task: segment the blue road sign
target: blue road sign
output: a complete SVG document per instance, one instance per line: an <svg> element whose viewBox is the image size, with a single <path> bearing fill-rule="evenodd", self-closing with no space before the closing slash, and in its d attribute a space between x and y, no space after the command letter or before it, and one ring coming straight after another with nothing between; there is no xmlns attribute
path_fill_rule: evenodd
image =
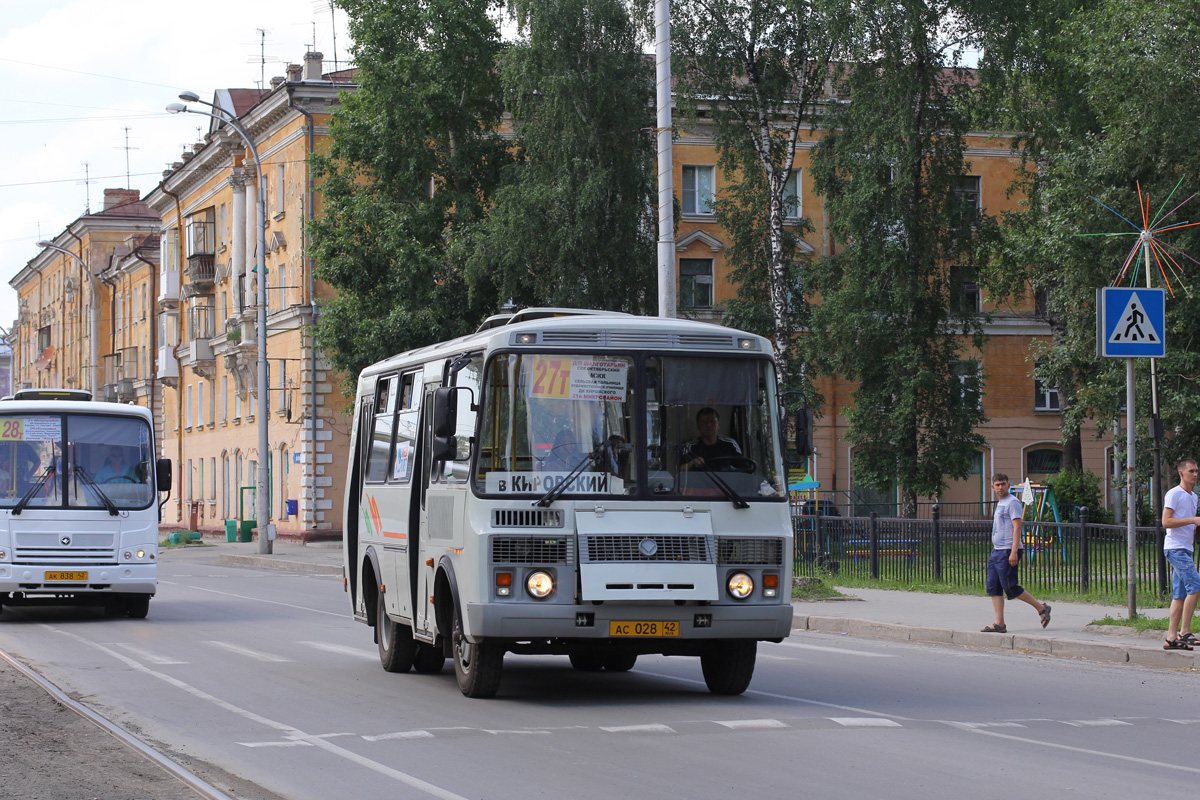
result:
<svg viewBox="0 0 1200 800"><path fill-rule="evenodd" d="M1165 356L1165 293L1164 289L1107 287L1097 290L1097 354L1102 357L1145 357L1157 358Z"/></svg>

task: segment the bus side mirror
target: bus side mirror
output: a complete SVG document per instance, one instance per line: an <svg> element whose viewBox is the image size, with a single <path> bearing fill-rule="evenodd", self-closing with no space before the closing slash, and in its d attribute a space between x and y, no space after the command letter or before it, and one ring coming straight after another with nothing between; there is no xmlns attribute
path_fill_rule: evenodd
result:
<svg viewBox="0 0 1200 800"><path fill-rule="evenodd" d="M156 482L159 491L170 491L172 480L172 463L170 459L165 458L161 458L156 460Z"/></svg>
<svg viewBox="0 0 1200 800"><path fill-rule="evenodd" d="M456 439L458 396L463 389L459 387L443 387L435 390L433 408L432 461L439 462L455 460L457 455L457 443Z"/></svg>

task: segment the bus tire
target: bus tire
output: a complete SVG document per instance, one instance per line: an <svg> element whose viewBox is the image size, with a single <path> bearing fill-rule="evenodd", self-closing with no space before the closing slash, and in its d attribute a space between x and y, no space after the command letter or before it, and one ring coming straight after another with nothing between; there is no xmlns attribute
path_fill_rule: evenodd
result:
<svg viewBox="0 0 1200 800"><path fill-rule="evenodd" d="M494 696L498 689L502 673L504 650L491 642L468 642L463 633L463 627L458 607L456 603L453 610L453 647L455 672L458 685L463 695L472 698L486 698Z"/></svg>
<svg viewBox="0 0 1200 800"><path fill-rule="evenodd" d="M568 656L572 667L576 670L586 672L593 672L600 671L604 666L604 660L599 653L592 649L582 649L570 652Z"/></svg>
<svg viewBox="0 0 1200 800"><path fill-rule="evenodd" d="M408 626L396 622L389 617L386 611L384 592L378 592L376 612L376 636L381 664L387 672L406 673L412 667L416 651L416 643Z"/></svg>
<svg viewBox="0 0 1200 800"><path fill-rule="evenodd" d="M606 654L603 659L603 665L605 670L611 672L626 672L632 669L635 665L638 657L636 653L621 653L619 652Z"/></svg>
<svg viewBox="0 0 1200 800"><path fill-rule="evenodd" d="M148 613L150 598L151 596L147 594L135 594L127 597L125 601L125 610L129 617L135 619L145 619Z"/></svg>
<svg viewBox="0 0 1200 800"><path fill-rule="evenodd" d="M724 640L713 643L706 652L701 655L701 665L705 682L710 692L720 695L740 695L747 689L752 678L755 666L757 642L753 640Z"/></svg>
<svg viewBox="0 0 1200 800"><path fill-rule="evenodd" d="M441 647L421 642L417 642L413 666L416 672L422 674L435 674L440 673L444 666L446 659Z"/></svg>

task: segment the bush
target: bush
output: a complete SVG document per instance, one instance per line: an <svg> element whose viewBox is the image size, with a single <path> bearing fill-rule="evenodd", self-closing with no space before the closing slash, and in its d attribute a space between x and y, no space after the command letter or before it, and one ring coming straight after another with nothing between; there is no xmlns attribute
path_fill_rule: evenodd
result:
<svg viewBox="0 0 1200 800"><path fill-rule="evenodd" d="M1089 518L1096 522L1103 522L1101 518L1107 516L1111 522L1111 512L1101 506L1101 479L1089 470L1063 470L1051 477L1050 482L1053 487L1060 515L1073 521L1077 518L1077 507L1086 506L1089 510Z"/></svg>

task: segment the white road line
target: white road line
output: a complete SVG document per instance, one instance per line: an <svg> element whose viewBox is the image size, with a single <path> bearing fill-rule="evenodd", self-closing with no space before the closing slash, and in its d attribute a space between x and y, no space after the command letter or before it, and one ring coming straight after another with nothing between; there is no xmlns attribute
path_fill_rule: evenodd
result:
<svg viewBox="0 0 1200 800"><path fill-rule="evenodd" d="M715 720L716 723L730 729L740 730L751 729L786 729L790 727L787 724L781 721L773 719L748 719L746 720Z"/></svg>
<svg viewBox="0 0 1200 800"><path fill-rule="evenodd" d="M363 735L362 739L372 742L402 739L420 739L435 738L433 733L425 730L415 730L413 731L404 731L374 735Z"/></svg>
<svg viewBox="0 0 1200 800"><path fill-rule="evenodd" d="M834 647L786 642L777 643L777 646L849 655L867 658L892 658L899 657L895 654L888 654Z"/></svg>
<svg viewBox="0 0 1200 800"><path fill-rule="evenodd" d="M297 643L304 645L320 650L340 655L346 655L372 661L376 660L377 655L364 649L322 642L310 641L302 641Z"/></svg>
<svg viewBox="0 0 1200 800"><path fill-rule="evenodd" d="M638 724L640 725L617 726L600 726L600 730L612 733L639 733L674 734L676 731L669 726L661 724Z"/></svg>
<svg viewBox="0 0 1200 800"><path fill-rule="evenodd" d="M203 643L218 647L243 656L264 662L281 663L290 662L293 660L284 657L259 651L254 650L230 643L212 640L208 640Z"/></svg>
<svg viewBox="0 0 1200 800"><path fill-rule="evenodd" d="M964 727L973 729L988 728L1025 728L1026 726L1022 724L1014 722L963 722L942 720L941 723L955 727Z"/></svg>
<svg viewBox="0 0 1200 800"><path fill-rule="evenodd" d="M832 721L845 727L902 727L899 723L891 719L887 719L872 717L844 717L842 718L828 718Z"/></svg>
<svg viewBox="0 0 1200 800"><path fill-rule="evenodd" d="M1096 719L1092 720L1063 720L1061 723L1075 727L1097 727L1120 726L1128 726L1132 723L1114 719Z"/></svg>
<svg viewBox="0 0 1200 800"><path fill-rule="evenodd" d="M110 648L65 630L52 629L97 649L132 668L167 683L175 688L245 719L294 737L299 741L308 741L332 754L376 772L441 800L468 800L450 791L340 747L315 736L311 736L289 725L276 721L240 707L201 690L184 681L153 669Z"/></svg>
<svg viewBox="0 0 1200 800"><path fill-rule="evenodd" d="M241 746L252 748L271 748L306 747L313 746L311 742L305 741L276 741L274 742L236 742Z"/></svg>
<svg viewBox="0 0 1200 800"><path fill-rule="evenodd" d="M159 665L178 665L187 664L188 662L170 658L166 656L158 655L126 643L114 643L114 645L132 653L149 662Z"/></svg>
<svg viewBox="0 0 1200 800"><path fill-rule="evenodd" d="M979 735L993 737L1037 746L1062 750L1109 759L1115 759L1143 765L1186 772L1200 775L1200 769L1186 765L1174 764L1135 757L1122 754L1079 747L1041 740L1005 734L994 731L969 728L963 728Z"/></svg>
<svg viewBox="0 0 1200 800"><path fill-rule="evenodd" d="M1200 719L1165 719L1165 721L1183 725L1200 724Z"/></svg>
<svg viewBox="0 0 1200 800"><path fill-rule="evenodd" d="M550 730L534 729L481 729L481 732L493 735L551 735Z"/></svg>
<svg viewBox="0 0 1200 800"><path fill-rule="evenodd" d="M260 597L249 596L192 585L178 584L197 591L204 592L260 603L277 605L289 608L321 614L343 619L349 618L347 614L331 612L320 609L283 602ZM169 584L174 582L160 580L159 584Z"/></svg>

